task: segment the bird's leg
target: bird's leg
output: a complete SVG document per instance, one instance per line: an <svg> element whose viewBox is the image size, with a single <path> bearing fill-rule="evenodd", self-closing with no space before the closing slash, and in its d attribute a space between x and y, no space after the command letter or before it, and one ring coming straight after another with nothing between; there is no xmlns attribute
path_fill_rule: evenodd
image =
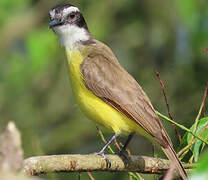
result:
<svg viewBox="0 0 208 180"><path fill-rule="evenodd" d="M126 141L125 141L124 145L121 150L117 153L122 159L127 166L129 163L128 158L128 154L124 153L126 152L126 149L131 140L135 133L134 132L130 134L128 135L130 136L128 136Z"/></svg>
<svg viewBox="0 0 208 180"><path fill-rule="evenodd" d="M97 153L94 154L100 155L106 160L107 166L108 167L110 168L111 167L111 163L110 159L107 158L104 153L105 149L109 146L107 145L110 145L113 140L117 137L118 137L118 134L114 134L108 141L102 149Z"/></svg>
<svg viewBox="0 0 208 180"><path fill-rule="evenodd" d="M121 150L119 154L122 155L124 155L125 152L127 147L135 133L134 132L130 134L129 135L125 143L124 144L124 145Z"/></svg>

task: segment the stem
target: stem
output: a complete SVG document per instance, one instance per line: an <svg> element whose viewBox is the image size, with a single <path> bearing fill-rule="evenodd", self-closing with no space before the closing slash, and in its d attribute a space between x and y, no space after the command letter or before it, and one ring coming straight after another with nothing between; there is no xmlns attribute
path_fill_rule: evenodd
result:
<svg viewBox="0 0 208 180"><path fill-rule="evenodd" d="M205 143L207 146L208 144L208 142L193 132L189 129L182 125L177 123L164 115L157 111L156 112L159 116L172 123L184 130L196 137L198 139Z"/></svg>

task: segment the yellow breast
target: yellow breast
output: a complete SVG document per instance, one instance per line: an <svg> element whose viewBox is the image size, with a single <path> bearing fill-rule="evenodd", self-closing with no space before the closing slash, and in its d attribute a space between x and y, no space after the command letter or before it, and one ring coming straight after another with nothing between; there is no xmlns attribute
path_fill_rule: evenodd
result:
<svg viewBox="0 0 208 180"><path fill-rule="evenodd" d="M80 66L84 58L80 51L76 50L67 50L67 56L69 68L69 74L70 80L74 94L77 100L79 107L88 118L95 121L95 122L104 126L112 131L116 133L127 133L135 131L139 131L140 134L145 135L146 133L144 130L133 121L128 118L124 115L116 110L96 96L90 91L86 88L84 84L82 75L80 71Z"/></svg>

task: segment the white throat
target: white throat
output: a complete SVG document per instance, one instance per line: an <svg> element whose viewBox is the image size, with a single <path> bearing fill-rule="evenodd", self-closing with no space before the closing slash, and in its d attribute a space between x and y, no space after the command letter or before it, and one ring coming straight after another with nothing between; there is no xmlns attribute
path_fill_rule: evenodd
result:
<svg viewBox="0 0 208 180"><path fill-rule="evenodd" d="M59 41L61 45L62 46L72 48L76 47L77 43L81 41L85 41L89 40L90 37L89 34L86 29L78 27L79 26L73 25L68 24L66 25L58 26L54 28L54 31L57 33Z"/></svg>

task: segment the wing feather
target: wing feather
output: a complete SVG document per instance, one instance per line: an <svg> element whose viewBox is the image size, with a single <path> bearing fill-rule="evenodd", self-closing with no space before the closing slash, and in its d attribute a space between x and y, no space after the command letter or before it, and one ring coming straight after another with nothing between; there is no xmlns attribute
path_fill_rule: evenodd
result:
<svg viewBox="0 0 208 180"><path fill-rule="evenodd" d="M98 41L96 46L92 47L91 53L87 55L80 67L82 73L85 86L93 93L107 103L117 110L121 112L131 119L137 123L146 131L154 137L155 137L160 144L165 146L167 144L168 136L164 135L163 127L149 99L145 93L137 82L126 70L121 67L116 58L112 52L108 47ZM161 131L158 131L159 128Z"/></svg>

